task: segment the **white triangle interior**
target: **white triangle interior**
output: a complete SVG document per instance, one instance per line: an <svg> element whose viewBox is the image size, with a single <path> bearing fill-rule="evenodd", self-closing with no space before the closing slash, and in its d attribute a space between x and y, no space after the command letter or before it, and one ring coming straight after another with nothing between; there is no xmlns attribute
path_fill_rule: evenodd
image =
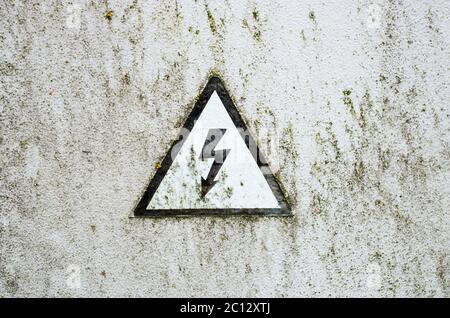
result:
<svg viewBox="0 0 450 318"><path fill-rule="evenodd" d="M275 209L280 208L279 204L269 185L216 92L214 91L185 142L174 159L170 167L153 196L146 210L159 209L165 209L169 210L182 209ZM217 182L211 190L203 197L201 191L201 177L206 178L214 160L212 159L201 160L200 155L209 130L223 127L226 131L222 138L216 146L214 150L230 149L229 154L223 164L216 178Z"/></svg>

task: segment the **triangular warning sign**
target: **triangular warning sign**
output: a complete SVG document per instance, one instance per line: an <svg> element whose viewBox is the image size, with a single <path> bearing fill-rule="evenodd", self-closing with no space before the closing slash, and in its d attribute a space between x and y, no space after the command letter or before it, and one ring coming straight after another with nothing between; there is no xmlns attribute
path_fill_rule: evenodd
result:
<svg viewBox="0 0 450 318"><path fill-rule="evenodd" d="M221 80L217 77L212 77L199 97L178 138L171 147L134 211L135 216L239 215L270 215L274 216L291 215L290 209L278 183L256 144Z"/></svg>

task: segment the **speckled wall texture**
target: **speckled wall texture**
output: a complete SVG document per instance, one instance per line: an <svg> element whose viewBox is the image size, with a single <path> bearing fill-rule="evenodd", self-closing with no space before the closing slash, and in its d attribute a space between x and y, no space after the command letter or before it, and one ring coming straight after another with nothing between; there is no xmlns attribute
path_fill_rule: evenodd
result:
<svg viewBox="0 0 450 318"><path fill-rule="evenodd" d="M1 0L0 13L0 297L35 296L58 297L105 296L450 296L450 125L449 121L450 35L450 4L447 0L408 1L368 0L274 1L223 1L187 0L169 1L119 0L25 1ZM295 214L287 218L253 217L129 218L135 206L210 75L220 74L237 106L253 132L276 131L280 169L276 172Z"/></svg>

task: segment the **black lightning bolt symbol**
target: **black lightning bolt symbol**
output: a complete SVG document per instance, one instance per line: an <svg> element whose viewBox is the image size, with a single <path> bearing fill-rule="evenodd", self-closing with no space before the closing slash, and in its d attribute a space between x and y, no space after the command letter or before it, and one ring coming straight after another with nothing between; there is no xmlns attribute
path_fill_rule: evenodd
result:
<svg viewBox="0 0 450 318"><path fill-rule="evenodd" d="M203 198L208 193L217 182L214 180L220 170L228 155L231 149L217 150L219 151L214 150L214 149L225 133L226 129L210 129L204 144L200 157L203 161L209 158L215 158L213 163L206 179L201 176L201 190Z"/></svg>

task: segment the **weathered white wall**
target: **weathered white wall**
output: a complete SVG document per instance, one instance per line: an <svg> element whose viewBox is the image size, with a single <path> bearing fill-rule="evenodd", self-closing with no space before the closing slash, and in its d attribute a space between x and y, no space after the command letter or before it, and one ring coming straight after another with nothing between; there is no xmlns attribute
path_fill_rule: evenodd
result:
<svg viewBox="0 0 450 318"><path fill-rule="evenodd" d="M0 296L450 296L450 249L449 52L450 3L446 0L410 1L367 0L299 1L142 1L0 1L0 72L1 166L0 206ZM254 132L276 129L279 139L280 179L294 208L294 218L227 218L215 217L135 219L129 217L142 192L171 143L211 72L219 73Z"/></svg>

